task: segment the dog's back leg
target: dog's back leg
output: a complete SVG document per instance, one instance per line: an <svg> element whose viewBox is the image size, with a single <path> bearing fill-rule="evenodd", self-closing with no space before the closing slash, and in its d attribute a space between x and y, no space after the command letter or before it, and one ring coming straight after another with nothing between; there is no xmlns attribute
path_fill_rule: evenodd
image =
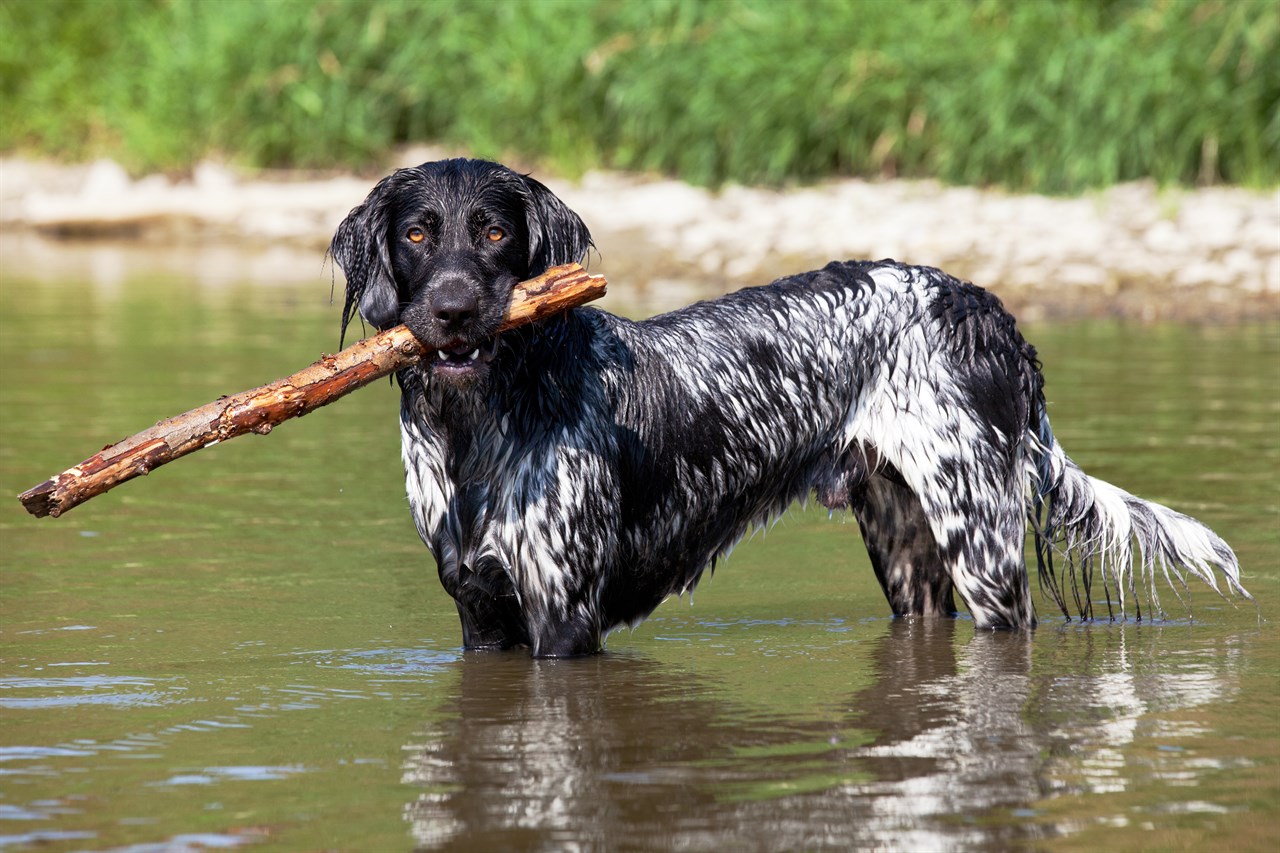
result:
<svg viewBox="0 0 1280 853"><path fill-rule="evenodd" d="M970 611L977 626L987 628L1034 628L1036 621L1029 585L1024 552L1026 532L1026 519L1020 471L1015 464L1010 471L1000 472L998 466L985 467L973 461L957 476L936 481L925 494L923 508L938 546L939 555L955 587ZM947 467L939 466L940 473Z"/></svg>
<svg viewBox="0 0 1280 853"><path fill-rule="evenodd" d="M903 594L919 595L925 588L943 592L942 576L947 576L979 627L1032 628L1036 624L1024 554L1026 533L1025 472L1021 449L1003 447L1001 440L958 443L951 436L983 436L981 425L954 420L941 437L934 424L948 422L941 413L922 418L900 416L891 430L886 429L876 447L894 478L880 473L868 481L866 504L859 516L873 561L885 562L877 553L893 555L889 564L875 566L896 613L894 578L909 566L914 573L925 563L913 555L930 553L939 568L903 585ZM934 601L935 612L941 612L942 601Z"/></svg>
<svg viewBox="0 0 1280 853"><path fill-rule="evenodd" d="M884 476L876 475L853 490L852 504L873 568L895 616L923 615L952 616L955 612L952 581L940 554L928 521L918 498L909 488Z"/></svg>

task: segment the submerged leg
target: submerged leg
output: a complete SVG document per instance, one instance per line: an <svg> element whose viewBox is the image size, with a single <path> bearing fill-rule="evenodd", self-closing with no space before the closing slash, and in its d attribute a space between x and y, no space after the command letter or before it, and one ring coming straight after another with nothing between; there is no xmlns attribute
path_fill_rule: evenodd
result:
<svg viewBox="0 0 1280 853"><path fill-rule="evenodd" d="M874 570L894 614L898 616L917 615L949 616L955 613L952 583L919 500L910 489L883 476L870 477L863 487L854 490L853 506Z"/></svg>
<svg viewBox="0 0 1280 853"><path fill-rule="evenodd" d="M601 630L591 620L580 615L579 617L560 620L547 620L534 624L531 629L533 656L541 658L552 658L573 657L596 654L603 650Z"/></svg>
<svg viewBox="0 0 1280 853"><path fill-rule="evenodd" d="M935 539L942 563L979 627L1034 629L1036 619L1030 591L1024 553L1026 522L1021 483L1016 464L1004 472L984 471L976 465L932 484L922 505Z"/></svg>
<svg viewBox="0 0 1280 853"><path fill-rule="evenodd" d="M513 584L496 560L481 560L475 568L450 560L440 564L440 578L446 590L455 600L461 624L464 647L468 649L502 649L530 645L529 635Z"/></svg>
<svg viewBox="0 0 1280 853"><path fill-rule="evenodd" d="M851 497L877 576L895 614L946 614L954 612L953 590L960 595L979 627L1033 628L1036 624L1023 552L1026 528L1021 461L1016 455L1001 453L999 447L972 446L963 454L945 445L909 455L909 467L898 466L900 452L876 468L880 471L852 489Z"/></svg>

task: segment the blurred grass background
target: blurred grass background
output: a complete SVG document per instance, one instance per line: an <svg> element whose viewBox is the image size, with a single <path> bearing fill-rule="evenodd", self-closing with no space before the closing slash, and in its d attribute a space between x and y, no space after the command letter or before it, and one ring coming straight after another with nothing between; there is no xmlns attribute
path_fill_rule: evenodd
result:
<svg viewBox="0 0 1280 853"><path fill-rule="evenodd" d="M0 0L0 151L75 160L110 155L135 170L183 169L210 155L248 166L321 168L380 166L394 147L411 141L461 146L480 156L534 161L571 176L596 166L659 171L697 183L783 184L838 175L936 177L948 182L1063 193L1149 176L1162 183L1273 186L1280 180L1280 5L1266 0L943 0L932 2L858 0L541 0L537 2L341 0Z"/></svg>

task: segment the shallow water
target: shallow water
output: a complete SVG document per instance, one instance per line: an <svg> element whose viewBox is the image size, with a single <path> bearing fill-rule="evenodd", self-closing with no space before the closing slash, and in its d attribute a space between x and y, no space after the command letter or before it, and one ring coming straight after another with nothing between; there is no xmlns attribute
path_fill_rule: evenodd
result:
<svg viewBox="0 0 1280 853"><path fill-rule="evenodd" d="M1055 430L1089 472L1203 518L1236 546L1258 605L1225 603L1203 587L1192 588L1193 620L1168 592L1164 621L1064 624L1042 599L1043 626L1033 636L975 633L971 623L890 620L850 518L801 509L739 547L690 601L671 600L637 630L613 635L605 656L564 662L534 662L524 654L462 654L454 612L408 519L399 469L394 389L381 383L277 432L212 448L100 497L57 520L29 518L11 498L0 503L0 849L148 851L248 847L258 850L726 850L1274 849L1280 838L1280 476L1280 327L1195 329L1096 324L1028 329L1046 364ZM20 278L9 262L0 279L0 492L11 495L157 419L291 372L336 345L337 311L327 303L327 279L302 286L216 282L132 269L96 280Z"/></svg>

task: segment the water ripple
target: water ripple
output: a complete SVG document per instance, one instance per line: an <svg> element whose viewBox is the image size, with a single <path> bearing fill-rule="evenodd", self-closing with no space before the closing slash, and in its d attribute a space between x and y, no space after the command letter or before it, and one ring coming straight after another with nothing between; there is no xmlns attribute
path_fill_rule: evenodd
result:
<svg viewBox="0 0 1280 853"><path fill-rule="evenodd" d="M422 648L387 648L360 650L326 650L307 653L306 657L319 658L315 662L318 667L345 669L380 675L402 675L413 676L433 673L460 660L458 650L441 650Z"/></svg>
<svg viewBox="0 0 1280 853"><path fill-rule="evenodd" d="M149 783L153 786L203 785L209 785L221 780L240 781L261 781L280 780L306 772L306 768L298 765L260 766L245 766L206 767L199 773L191 773L179 774L162 781Z"/></svg>
<svg viewBox="0 0 1280 853"><path fill-rule="evenodd" d="M59 708L86 705L133 707L165 705L175 701L175 694L180 688L156 689L156 680L127 676L77 676L64 678L46 677L21 677L0 679L0 707L15 709ZM10 691L36 691L53 691L44 695L26 696L2 695ZM148 690L133 690L117 692L118 688L153 688Z"/></svg>

